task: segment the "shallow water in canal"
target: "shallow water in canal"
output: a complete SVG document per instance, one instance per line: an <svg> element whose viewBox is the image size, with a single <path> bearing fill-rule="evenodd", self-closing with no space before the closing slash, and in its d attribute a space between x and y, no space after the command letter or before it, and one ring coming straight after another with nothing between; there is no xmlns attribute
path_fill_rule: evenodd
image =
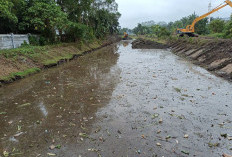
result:
<svg viewBox="0 0 232 157"><path fill-rule="evenodd" d="M183 157L187 156L206 157L220 157L223 153L232 154L232 84L224 79L215 76L204 69L194 65L188 61L173 54L168 50L135 50L131 48L131 43L127 41L122 42L106 47L54 68L49 69L35 75L0 88L0 156L4 157L8 152L12 156L35 157L39 156L43 157L55 155L59 157L132 157L139 156L156 157Z"/></svg>

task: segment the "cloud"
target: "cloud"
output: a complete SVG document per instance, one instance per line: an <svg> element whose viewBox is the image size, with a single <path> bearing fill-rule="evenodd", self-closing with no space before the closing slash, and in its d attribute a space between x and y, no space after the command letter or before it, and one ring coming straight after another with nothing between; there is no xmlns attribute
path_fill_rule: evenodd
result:
<svg viewBox="0 0 232 157"><path fill-rule="evenodd" d="M195 12L197 15L201 15L207 12L208 12L208 8L209 0L190 0L186 2L186 0L116 0L116 1L119 5L119 12L123 15L120 19L120 23L122 27L127 27L131 28L135 27L138 23L146 21L153 20L157 22L162 21L169 22L178 20L185 16L187 16ZM213 14L213 17L220 17L224 18L230 16L232 12L232 8L228 6ZM214 8L215 7L220 4L224 2L223 0L215 0L212 4Z"/></svg>

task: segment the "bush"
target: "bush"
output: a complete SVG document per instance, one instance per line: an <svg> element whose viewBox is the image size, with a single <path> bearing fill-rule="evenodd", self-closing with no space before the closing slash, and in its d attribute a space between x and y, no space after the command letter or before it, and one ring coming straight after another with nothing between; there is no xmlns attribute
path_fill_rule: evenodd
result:
<svg viewBox="0 0 232 157"><path fill-rule="evenodd" d="M29 38L29 43L32 45L37 46L41 45L39 43L39 38L35 36L31 35L29 35L28 40Z"/></svg>
<svg viewBox="0 0 232 157"><path fill-rule="evenodd" d="M89 30L88 26L87 26L83 24L71 22L68 25L68 26L66 30L66 36L68 41L73 41L75 42L81 39L86 39L89 33L90 33Z"/></svg>
<svg viewBox="0 0 232 157"><path fill-rule="evenodd" d="M217 19L215 20L213 20L209 25L209 29L210 27L211 32L216 33L222 33L224 29L225 25L225 22L223 20Z"/></svg>

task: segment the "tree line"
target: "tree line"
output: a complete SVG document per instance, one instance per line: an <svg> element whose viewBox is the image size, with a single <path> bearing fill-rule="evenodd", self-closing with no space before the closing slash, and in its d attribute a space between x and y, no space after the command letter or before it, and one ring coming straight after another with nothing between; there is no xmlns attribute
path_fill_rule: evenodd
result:
<svg viewBox="0 0 232 157"><path fill-rule="evenodd" d="M115 0L0 0L0 34L12 33L23 34L27 33L36 34L40 35L40 44L53 43L59 41L66 42L70 42L82 40L91 40L95 38L102 38L109 34L115 34L118 30L119 24L118 20L121 16L118 10L118 6Z"/></svg>
<svg viewBox="0 0 232 157"><path fill-rule="evenodd" d="M169 36L173 34L175 34L177 28L186 28L187 25L191 25L194 19L198 17L195 13L191 15L183 18L174 22L168 22L170 23L162 22L156 23L153 21L149 21L141 23L140 23L134 28L133 29L123 28L120 30L120 33L125 32L131 32L137 35L149 35L158 37L162 37ZM216 18L211 18L210 21L212 22L209 22L209 18L206 18L199 21L195 26L195 33L199 34L200 35L205 35L222 38L232 38L232 15L230 19L226 21L222 19Z"/></svg>

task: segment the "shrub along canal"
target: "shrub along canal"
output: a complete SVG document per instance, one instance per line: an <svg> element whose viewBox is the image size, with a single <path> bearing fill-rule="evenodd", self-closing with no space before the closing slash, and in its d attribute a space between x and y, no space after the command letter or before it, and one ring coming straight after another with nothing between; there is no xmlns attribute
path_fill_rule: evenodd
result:
<svg viewBox="0 0 232 157"><path fill-rule="evenodd" d="M220 157L223 153L232 154L232 113L232 84L185 60L173 54L168 50L153 49L149 50L132 50L130 42L125 41L106 47L67 63L5 86L0 89L0 157L9 155L29 157L30 156L88 157L100 156L105 157L121 157L148 156L183 157L187 156L208 157Z"/></svg>

